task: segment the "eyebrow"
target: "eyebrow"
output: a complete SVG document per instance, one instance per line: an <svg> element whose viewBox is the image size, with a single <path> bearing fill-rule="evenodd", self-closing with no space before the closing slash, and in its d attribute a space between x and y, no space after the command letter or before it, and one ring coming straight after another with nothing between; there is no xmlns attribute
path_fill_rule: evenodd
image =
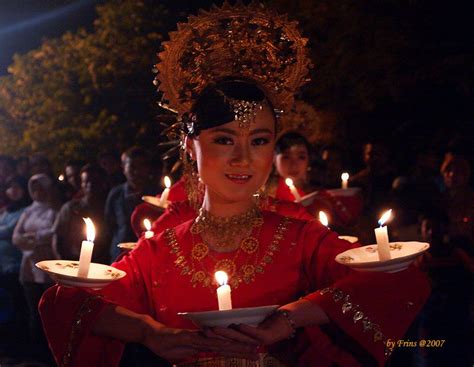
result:
<svg viewBox="0 0 474 367"><path fill-rule="evenodd" d="M225 128L218 128L220 127L213 129L212 132L217 133L228 133L228 134L236 136L239 135L238 132L233 129ZM253 135L261 133L266 133L273 134L273 131L267 128L262 128L258 129L255 129L250 131L250 135Z"/></svg>

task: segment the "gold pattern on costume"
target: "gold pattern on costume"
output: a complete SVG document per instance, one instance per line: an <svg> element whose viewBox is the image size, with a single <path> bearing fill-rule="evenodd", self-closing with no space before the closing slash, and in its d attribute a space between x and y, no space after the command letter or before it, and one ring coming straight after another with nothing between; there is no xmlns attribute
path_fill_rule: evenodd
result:
<svg viewBox="0 0 474 367"><path fill-rule="evenodd" d="M190 230L192 234L199 234L204 231L204 226L202 224L195 221L191 227Z"/></svg>
<svg viewBox="0 0 474 367"><path fill-rule="evenodd" d="M254 237L248 237L244 239L243 239L241 243L241 248L245 253L250 254L256 252L259 247L259 241Z"/></svg>
<svg viewBox="0 0 474 367"><path fill-rule="evenodd" d="M231 277L235 274L236 270L236 265L234 261L229 259L222 259L224 260L220 260L215 264L214 273L218 271L222 271L226 272L229 277Z"/></svg>
<svg viewBox="0 0 474 367"><path fill-rule="evenodd" d="M359 305L354 303L350 295L337 288L328 287L319 291L320 295L332 294L333 301L336 303L343 301L341 308L342 313L352 316L352 320L355 324L360 322L363 332L372 331L372 339L374 343L382 341L385 346L385 356L389 356L394 351L387 347L386 338L379 325L373 322L361 309Z"/></svg>
<svg viewBox="0 0 474 367"><path fill-rule="evenodd" d="M256 217L258 218L254 218L254 220L252 222L252 226L254 227L258 227L262 226L264 222L262 217Z"/></svg>
<svg viewBox="0 0 474 367"><path fill-rule="evenodd" d="M175 264L181 271L181 275L191 275L191 282L194 288L199 284L203 287L208 288L213 292L216 291L212 281L215 270L223 270L227 272L229 276L229 283L234 290L242 283L248 284L254 281L256 276L264 273L267 265L273 262L273 257L280 248L280 243L283 238L291 219L285 216L280 222L270 243L260 258L258 258L258 252L251 254L246 254L245 263L238 269L236 263L240 254L245 251L240 252L241 248L234 253L232 258L218 259L213 256L209 253L200 261L196 261L192 254L185 254L180 247L174 229L167 229L164 233L166 239L166 243L170 250L170 252L176 256ZM253 264L249 264L249 258L255 258ZM193 246L193 248L203 242L199 242L198 244ZM195 269L199 265L201 269Z"/></svg>
<svg viewBox="0 0 474 367"><path fill-rule="evenodd" d="M202 243L195 244L192 250L192 256L195 260L200 261L208 255L209 249L206 245Z"/></svg>

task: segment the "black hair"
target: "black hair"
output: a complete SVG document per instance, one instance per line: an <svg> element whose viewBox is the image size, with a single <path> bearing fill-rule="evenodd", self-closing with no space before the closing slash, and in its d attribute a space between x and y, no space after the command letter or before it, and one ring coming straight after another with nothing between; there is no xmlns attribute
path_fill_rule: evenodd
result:
<svg viewBox="0 0 474 367"><path fill-rule="evenodd" d="M104 169L99 165L95 163L88 163L82 167L80 171L80 174L85 173L91 174L95 174L102 177L106 177L106 173Z"/></svg>
<svg viewBox="0 0 474 367"><path fill-rule="evenodd" d="M70 159L65 163L64 167L70 167L68 166L75 167L76 167L80 169L84 166L85 162L81 160Z"/></svg>
<svg viewBox="0 0 474 367"><path fill-rule="evenodd" d="M151 162L150 157L148 153L144 148L136 146L133 146L125 151L124 153L125 157L129 158L130 159L143 158L146 162L147 164L151 164Z"/></svg>
<svg viewBox="0 0 474 367"><path fill-rule="evenodd" d="M188 130L188 135L193 136L198 136L201 131L207 129L219 126L231 122L235 120L235 114L230 99L234 99L260 103L266 101L273 111L273 107L270 102L266 97L263 91L259 88L255 82L244 80L234 80L223 80L215 84L207 86L196 100L191 110L192 120L192 128Z"/></svg>
<svg viewBox="0 0 474 367"><path fill-rule="evenodd" d="M18 210L31 204L31 199L29 195L28 186L28 179L24 177L20 176L14 176L8 180L5 186L5 191L9 188L14 185L21 187L23 191L23 197L19 201L15 202L10 202L7 207L7 212L13 212Z"/></svg>
<svg viewBox="0 0 474 367"><path fill-rule="evenodd" d="M284 152L288 149L293 146L300 145L305 146L309 155L311 152L311 146L308 140L302 135L296 132L288 132L280 136L275 145L275 153L280 154Z"/></svg>

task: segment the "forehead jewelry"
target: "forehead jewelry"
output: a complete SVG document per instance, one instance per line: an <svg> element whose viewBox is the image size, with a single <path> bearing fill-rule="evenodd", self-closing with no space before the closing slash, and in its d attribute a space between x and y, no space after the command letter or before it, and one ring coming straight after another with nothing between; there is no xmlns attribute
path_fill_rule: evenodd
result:
<svg viewBox="0 0 474 367"><path fill-rule="evenodd" d="M255 119L257 112L263 109L263 104L259 102L252 101L248 101L229 98L230 103L232 107L234 114L234 119L239 121L239 127L242 128L249 129L250 123L255 121Z"/></svg>

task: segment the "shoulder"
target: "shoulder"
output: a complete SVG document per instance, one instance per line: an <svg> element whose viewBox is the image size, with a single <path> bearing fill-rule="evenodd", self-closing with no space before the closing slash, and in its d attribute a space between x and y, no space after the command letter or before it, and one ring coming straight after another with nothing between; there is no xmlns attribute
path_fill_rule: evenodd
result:
<svg viewBox="0 0 474 367"><path fill-rule="evenodd" d="M122 194L125 190L126 186L125 182L124 184L120 184L116 186L111 189L108 195L109 198L114 197L115 197Z"/></svg>

